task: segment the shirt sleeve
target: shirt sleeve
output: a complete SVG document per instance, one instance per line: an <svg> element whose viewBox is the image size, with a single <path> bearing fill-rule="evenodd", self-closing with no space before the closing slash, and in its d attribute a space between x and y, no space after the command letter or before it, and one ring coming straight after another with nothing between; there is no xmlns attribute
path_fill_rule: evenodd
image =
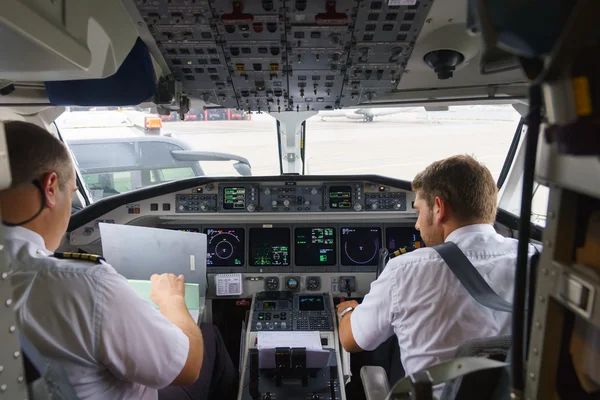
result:
<svg viewBox="0 0 600 400"><path fill-rule="evenodd" d="M114 272L105 274L102 278L103 297L99 311L100 324L97 330L97 352L100 362L117 377L156 389L165 387L172 383L183 369L189 353L189 339L180 328L171 323L156 309L134 291L124 277Z"/></svg>
<svg viewBox="0 0 600 400"><path fill-rule="evenodd" d="M365 296L362 302L350 315L350 323L353 337L360 348L367 351L372 351L394 334L392 322L392 311L391 307L392 299L392 295L395 285L395 268L387 267L376 281L372 282L369 293Z"/></svg>

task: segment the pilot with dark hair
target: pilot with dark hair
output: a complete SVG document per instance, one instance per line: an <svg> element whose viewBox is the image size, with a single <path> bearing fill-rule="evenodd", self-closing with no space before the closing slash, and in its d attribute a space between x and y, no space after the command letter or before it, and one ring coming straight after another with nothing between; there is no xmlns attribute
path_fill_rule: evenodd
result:
<svg viewBox="0 0 600 400"><path fill-rule="evenodd" d="M153 275L150 299L158 305L159 310L138 296L126 280L100 258L90 257L86 260L69 259L59 253L54 254L66 232L71 213L71 198L77 189L73 163L68 150L58 139L43 129L31 123L13 121L4 123L13 185L0 192L0 206L5 238L5 252L9 267L18 327L42 355L62 365L79 399L235 399L237 394L238 376L221 337L213 325L202 324L200 328L190 315L184 300L184 279L171 274Z"/></svg>

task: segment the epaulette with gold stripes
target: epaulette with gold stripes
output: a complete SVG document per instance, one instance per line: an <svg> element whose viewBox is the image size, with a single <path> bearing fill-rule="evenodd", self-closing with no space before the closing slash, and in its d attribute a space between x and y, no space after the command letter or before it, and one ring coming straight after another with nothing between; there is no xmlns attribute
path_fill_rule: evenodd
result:
<svg viewBox="0 0 600 400"><path fill-rule="evenodd" d="M97 264L101 264L106 261L104 258L98 255L88 254L84 253L70 252L55 252L53 256L60 259L74 259L93 262Z"/></svg>

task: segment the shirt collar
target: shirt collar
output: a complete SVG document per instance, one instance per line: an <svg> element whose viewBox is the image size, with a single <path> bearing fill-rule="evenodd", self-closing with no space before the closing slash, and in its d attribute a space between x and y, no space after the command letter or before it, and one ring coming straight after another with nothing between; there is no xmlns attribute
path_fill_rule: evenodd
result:
<svg viewBox="0 0 600 400"><path fill-rule="evenodd" d="M489 224L471 224L473 225L468 225L457 229L450 233L446 238L445 242L453 241L454 242L461 237L467 234L474 233L492 234L496 233L496 232L493 226Z"/></svg>
<svg viewBox="0 0 600 400"><path fill-rule="evenodd" d="M42 236L35 232L29 229L20 226L12 227L3 226L2 229L4 231L6 239L15 239L22 240L28 242L38 248L49 252L46 248L44 240Z"/></svg>

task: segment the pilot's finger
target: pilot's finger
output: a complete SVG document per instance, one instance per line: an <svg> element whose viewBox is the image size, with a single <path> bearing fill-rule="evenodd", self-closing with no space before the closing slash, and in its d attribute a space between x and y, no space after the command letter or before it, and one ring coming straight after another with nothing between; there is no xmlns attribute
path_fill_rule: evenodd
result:
<svg viewBox="0 0 600 400"><path fill-rule="evenodd" d="M157 279L159 275L155 274L152 274L150 278L151 281L153 281Z"/></svg>
<svg viewBox="0 0 600 400"><path fill-rule="evenodd" d="M177 278L181 280L184 280L184 275L182 274L180 274Z"/></svg>

